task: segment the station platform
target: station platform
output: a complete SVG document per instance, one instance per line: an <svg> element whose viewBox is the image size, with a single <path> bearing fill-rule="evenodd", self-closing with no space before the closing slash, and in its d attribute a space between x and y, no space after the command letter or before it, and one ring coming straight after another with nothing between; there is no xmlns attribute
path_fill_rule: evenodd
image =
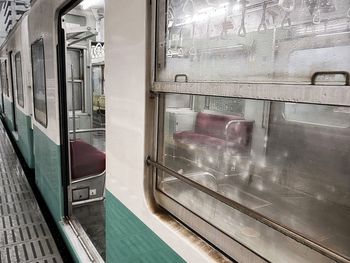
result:
<svg viewBox="0 0 350 263"><path fill-rule="evenodd" d="M53 237L45 220L26 177L8 136L2 123L0 121L0 218L0 263L23 262L33 262L56 263L63 262L56 245Z"/></svg>

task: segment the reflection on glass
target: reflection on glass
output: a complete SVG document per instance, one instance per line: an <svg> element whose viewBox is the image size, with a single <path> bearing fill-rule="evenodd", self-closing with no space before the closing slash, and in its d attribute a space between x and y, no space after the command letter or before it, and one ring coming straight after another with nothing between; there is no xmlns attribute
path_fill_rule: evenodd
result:
<svg viewBox="0 0 350 263"><path fill-rule="evenodd" d="M92 81L93 99L92 104L93 102L93 126L97 128L101 128L105 127L105 96L104 75L104 64L96 64L92 66Z"/></svg>
<svg viewBox="0 0 350 263"><path fill-rule="evenodd" d="M47 116L46 93L45 66L44 47L44 43L42 38L33 43L31 47L32 57L33 84L34 102L34 113L36 120L40 123L45 126L47 125Z"/></svg>
<svg viewBox="0 0 350 263"><path fill-rule="evenodd" d="M309 82L312 74L318 71L330 71L341 70L350 71L350 55L349 26L350 2L346 0L312 0L302 1L290 0L268 1L261 0L255 1L218 0L206 1L180 0L159 0L164 9L160 9L158 14L161 24L164 18L165 27L159 26L157 79L173 81L175 74L187 74L190 81L232 80L245 81Z"/></svg>
<svg viewBox="0 0 350 263"><path fill-rule="evenodd" d="M19 105L22 107L24 106L24 102L23 87L22 68L21 59L21 55L19 51L15 56L15 60L16 76L17 95L17 100Z"/></svg>
<svg viewBox="0 0 350 263"><path fill-rule="evenodd" d="M69 111L72 111L73 109L73 97L74 99L74 110L77 111L82 111L83 109L83 92L82 85L83 83L78 81L74 81L74 97L72 93L73 91L72 86L72 82L68 80L67 85L67 106Z"/></svg>
<svg viewBox="0 0 350 263"><path fill-rule="evenodd" d="M5 60L0 64L1 68L1 80L2 92L7 96L9 96L8 77L7 79L7 61Z"/></svg>
<svg viewBox="0 0 350 263"><path fill-rule="evenodd" d="M350 176L350 149L348 144L350 137L350 108L328 106L297 104L243 99L193 96L190 108L183 108L181 100L177 109L175 105L178 99L167 95L164 119L164 140L160 162L181 174L235 201L240 203L326 247L350 258ZM274 249L267 248L267 244L272 244L269 240L275 234L265 226L219 203L175 178L161 174L157 184L160 189L181 203L255 251L267 256L270 261L279 261L276 256L286 255L286 262L299 262L316 260L316 258L293 258L287 243L276 237L278 247L278 254L274 254ZM192 96L181 95L183 100Z"/></svg>

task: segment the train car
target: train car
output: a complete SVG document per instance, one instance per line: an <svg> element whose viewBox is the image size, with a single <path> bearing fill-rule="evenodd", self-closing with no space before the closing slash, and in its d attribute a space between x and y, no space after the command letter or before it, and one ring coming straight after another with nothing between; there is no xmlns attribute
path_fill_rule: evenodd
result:
<svg viewBox="0 0 350 263"><path fill-rule="evenodd" d="M16 141L27 164L30 168L34 168L33 141L33 134L31 118L32 110L31 83L30 64L29 60L28 27L28 20L27 16L24 16L19 24L15 27L6 43L6 47L1 50L1 83L3 92L2 93L2 111L4 114L6 123Z"/></svg>
<svg viewBox="0 0 350 263"><path fill-rule="evenodd" d="M0 50L1 62L2 115L26 162L35 172L35 182L76 262L350 262L350 199L350 146L350 40L349 36L350 3L346 0L303 1L293 0L266 1L184 0L111 0L101 1L36 0L10 34Z"/></svg>

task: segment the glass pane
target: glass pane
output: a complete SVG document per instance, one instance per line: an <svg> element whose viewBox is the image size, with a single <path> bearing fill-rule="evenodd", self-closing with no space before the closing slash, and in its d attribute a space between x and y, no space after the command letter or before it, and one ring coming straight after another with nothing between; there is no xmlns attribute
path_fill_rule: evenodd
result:
<svg viewBox="0 0 350 263"><path fill-rule="evenodd" d="M44 45L43 39L41 39L34 43L31 47L32 57L33 83L34 99L34 107L35 119L40 123L45 126L47 126L47 116L46 93L45 70Z"/></svg>
<svg viewBox="0 0 350 263"><path fill-rule="evenodd" d="M78 49L67 49L67 59L66 66L67 64L66 71L66 76L67 80L71 81L72 77L72 71L73 69L73 73L74 79L83 79L83 76L81 68L82 68L81 61L81 51Z"/></svg>
<svg viewBox="0 0 350 263"><path fill-rule="evenodd" d="M17 96L18 104L22 107L24 106L24 102L23 87L22 69L21 60L21 56L19 52L15 55L16 79L17 91Z"/></svg>
<svg viewBox="0 0 350 263"><path fill-rule="evenodd" d="M349 22L350 2L346 0L323 0L301 1L290 0L270 1L259 0L249 1L224 0L202 1L174 0L159 0L158 20L157 63L157 81L174 81L175 75L180 74L187 74L189 81L223 81L298 82L305 82L310 83L311 75L319 71L332 71L339 70L350 71L350 46L349 35L350 31Z"/></svg>
<svg viewBox="0 0 350 263"><path fill-rule="evenodd" d="M305 124L311 124L328 126L332 127L347 128L349 127L350 119L350 108L346 107L332 106L322 106L305 104L289 103L285 103L285 110L284 108L285 119L288 121L299 122Z"/></svg>
<svg viewBox="0 0 350 263"><path fill-rule="evenodd" d="M104 65L95 65L93 66L92 67L92 78L93 102L92 100L93 106L93 127L96 128L101 128L105 127L105 96L104 75Z"/></svg>
<svg viewBox="0 0 350 263"><path fill-rule="evenodd" d="M92 82L93 94L96 95L104 95L104 87L103 70L103 66L92 66Z"/></svg>
<svg viewBox="0 0 350 263"><path fill-rule="evenodd" d="M82 105L83 107L83 95L82 82L74 82L74 107L75 111L81 111L83 110ZM72 87L72 83L73 82L69 81L67 83L67 106L69 111L72 111L73 109L73 100Z"/></svg>
<svg viewBox="0 0 350 263"><path fill-rule="evenodd" d="M0 64L1 66L1 82L3 93L7 96L9 96L8 77L7 79L7 62L6 60L4 61Z"/></svg>
<svg viewBox="0 0 350 263"><path fill-rule="evenodd" d="M166 95L165 103L163 148L161 149L160 162L181 174L297 232L331 250L348 257L350 256L350 227L348 223L350 219L350 161L349 157L350 121L350 107L340 107L299 104L232 98L193 96L191 108L174 108L173 96ZM217 226L236 239L273 262L278 262L281 257L286 258L286 262L318 262L315 257L298 261L290 253L287 242L276 239L275 249L267 248L266 244L271 245L271 235L275 235L264 226L248 217L215 202L208 197L176 179L161 173L158 182L158 188L199 215Z"/></svg>

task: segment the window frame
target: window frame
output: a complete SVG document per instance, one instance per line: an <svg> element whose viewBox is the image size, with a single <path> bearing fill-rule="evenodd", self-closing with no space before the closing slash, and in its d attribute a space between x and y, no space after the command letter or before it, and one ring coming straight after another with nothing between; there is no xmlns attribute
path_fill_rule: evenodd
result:
<svg viewBox="0 0 350 263"><path fill-rule="evenodd" d="M157 187L158 173L166 172L167 167L163 166L159 160L162 156L162 152L164 140L163 135L161 131L164 129L165 95L170 93L181 94L237 98L261 100L312 104L336 106L350 106L350 86L348 81L342 85L331 85L319 84L314 82L314 77L320 74L316 72L313 76L310 76L310 82L291 83L275 82L265 82L221 81L197 81L193 82L189 81L187 75L180 71L174 77L174 81L167 81L157 80L157 68L165 63L166 53L166 49L164 43L161 48L157 43L163 43L166 38L166 12L167 0L153 0L157 3L152 6L151 38L150 85L150 92L157 95L157 107L155 111L155 120L154 147L153 152L155 159L148 157L147 163L153 167L152 177L153 183L153 194L156 202L179 217L181 221L185 222L189 219L180 217L181 213L189 213L197 219L209 224L206 220L195 214L191 209L185 208L174 199L166 195ZM270 220L268 217L261 217L242 204L236 206L225 203L233 209L240 211L245 210L245 214L270 227L272 231L276 231L285 235L299 244L304 246L328 258L343 261L344 257L328 248L324 248L318 245L317 241L309 240L302 235ZM215 226L203 234L199 231L200 234L210 236L212 231L218 231L225 236L225 233ZM195 182L189 182L194 184L192 186L213 197L209 192L195 186ZM181 179L181 174L175 172L174 176L186 183L186 178ZM252 248L244 247L259 257L264 255L257 255ZM197 226L191 224L191 222L187 222L192 229L198 229ZM216 199L221 202L230 201L223 198L224 200ZM221 249L226 245L218 244ZM320 72L326 74L330 72ZM179 82L180 78L184 80ZM246 251L241 253L245 255Z"/></svg>
<svg viewBox="0 0 350 263"><path fill-rule="evenodd" d="M15 55L14 59L15 61L15 77L16 79L17 103L20 107L24 108L24 92L23 77L22 62L22 58L21 53L19 50ZM19 91L18 93L19 87L18 75L18 71L19 69L20 71L21 76L22 92L22 100L20 103L19 95ZM18 69L17 66L17 58L19 58L20 68Z"/></svg>
<svg viewBox="0 0 350 263"><path fill-rule="evenodd" d="M45 48L44 41L43 37L40 37L40 38L34 41L31 45L31 57L32 69L33 89L33 100L34 112L34 116L35 120L39 123L45 128L49 127L48 126L48 117L47 100L47 96L46 77L46 70L45 61L46 63L45 56ZM33 46L41 42L42 43L43 57L43 72L44 81L45 101L45 123L44 123L39 119L37 118L36 113L36 106L35 91L34 74L33 65L34 67L33 58Z"/></svg>

